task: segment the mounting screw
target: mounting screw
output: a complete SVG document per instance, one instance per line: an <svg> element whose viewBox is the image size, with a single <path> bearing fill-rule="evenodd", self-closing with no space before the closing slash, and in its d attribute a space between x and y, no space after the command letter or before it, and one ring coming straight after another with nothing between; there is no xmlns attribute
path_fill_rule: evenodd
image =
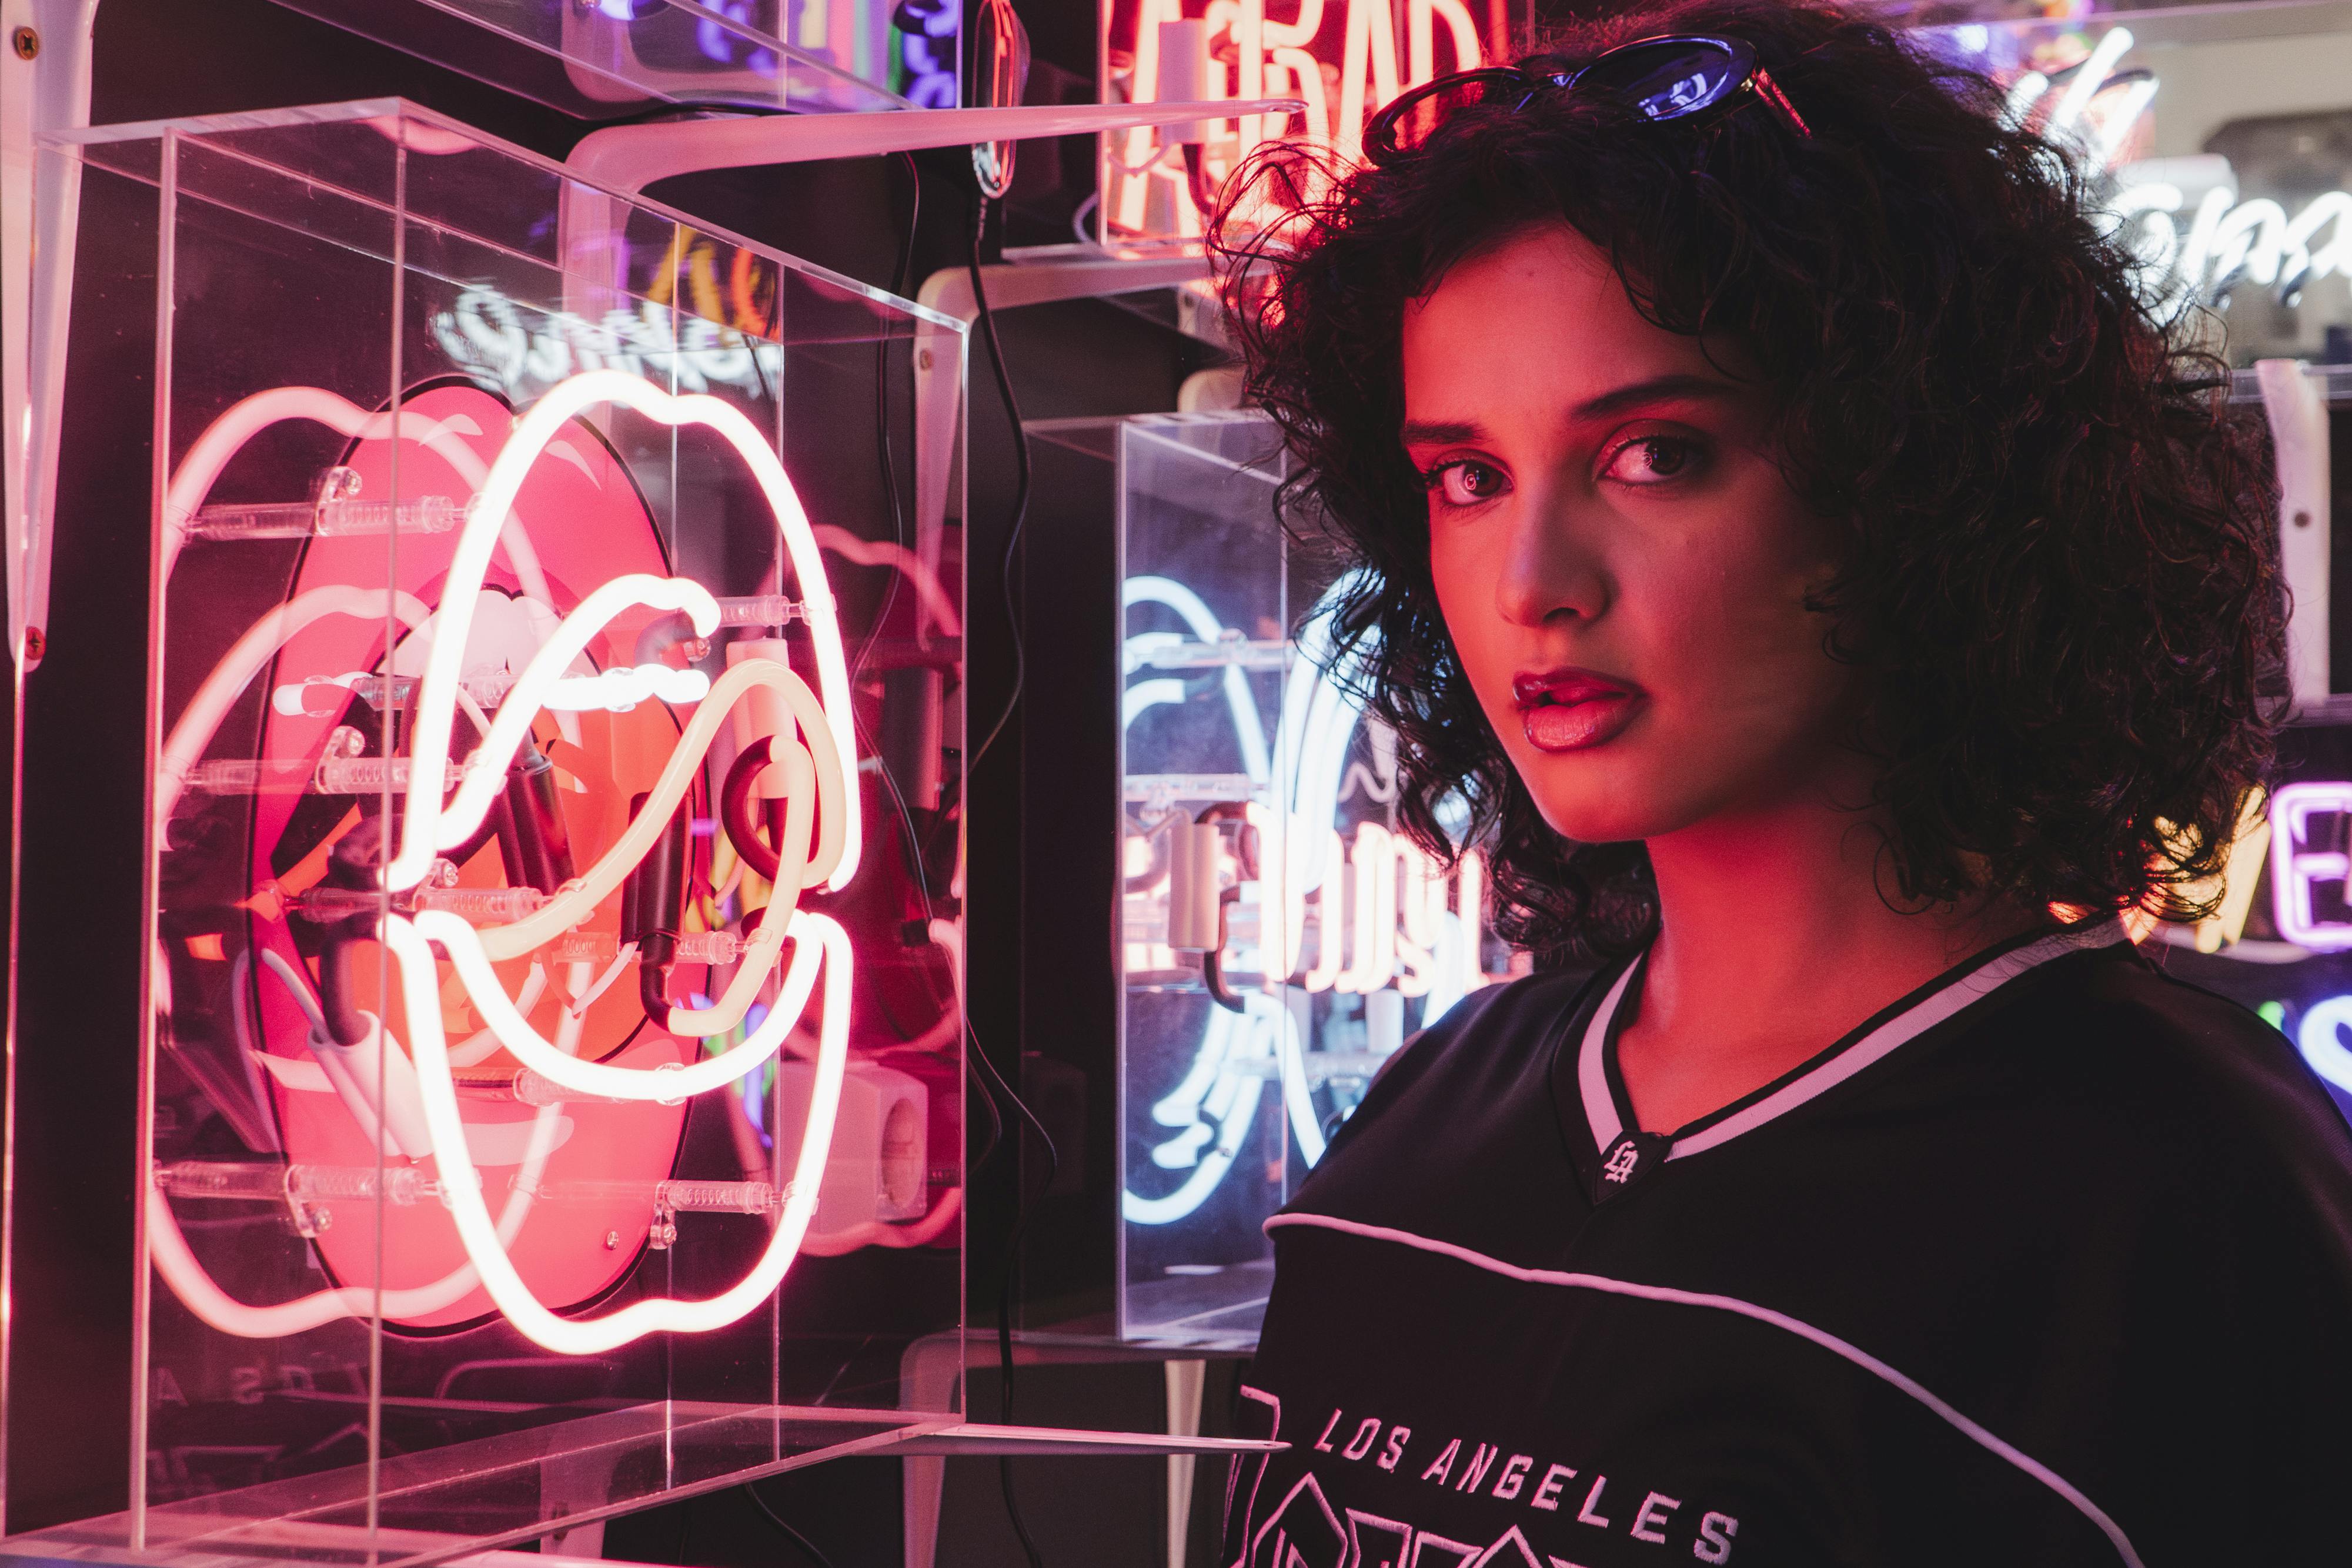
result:
<svg viewBox="0 0 2352 1568"><path fill-rule="evenodd" d="M619 1233L615 1230L609 1230L604 1239L604 1245L607 1250L617 1250L620 1241Z"/></svg>
<svg viewBox="0 0 2352 1568"><path fill-rule="evenodd" d="M46 637L42 628L29 625L24 632L23 657L27 664L37 664L46 655Z"/></svg>
<svg viewBox="0 0 2352 1568"><path fill-rule="evenodd" d="M2306 510L2298 510L2294 514L2293 520L2294 526L2299 528L2307 528L2312 524L2312 514Z"/></svg>
<svg viewBox="0 0 2352 1568"><path fill-rule="evenodd" d="M36 30L28 26L20 26L14 30L11 42L15 52L20 58L29 61L37 57L40 48L39 36Z"/></svg>

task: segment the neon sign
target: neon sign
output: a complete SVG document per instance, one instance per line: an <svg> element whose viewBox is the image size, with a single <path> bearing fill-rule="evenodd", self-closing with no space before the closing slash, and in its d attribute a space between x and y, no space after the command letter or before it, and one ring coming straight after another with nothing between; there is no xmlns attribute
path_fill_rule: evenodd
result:
<svg viewBox="0 0 2352 1568"><path fill-rule="evenodd" d="M960 34L961 6L953 0L901 0L891 18L900 36L899 68L905 76L902 95L917 108L954 108L959 96L955 65Z"/></svg>
<svg viewBox="0 0 2352 1568"><path fill-rule="evenodd" d="M2160 81L2149 70L2118 68L2137 42L2128 27L2106 29L2080 61L2065 71L2026 69L2010 84L2007 110L2012 123L2030 125L2072 149L2088 169L2108 172L2113 185L2103 210L2137 261L2142 294L2167 316L2196 304L2217 305L2241 279L2278 290L2281 303L2291 305L2305 287L2333 276L2352 276L2352 193L2332 190L2307 200L2293 212L2268 196L2242 200L2228 160L2214 153L2125 162L2158 94ZM1983 55L1991 37L1981 26L1952 28L1948 34L1966 55Z"/></svg>
<svg viewBox="0 0 2352 1568"><path fill-rule="evenodd" d="M594 1354L655 1332L706 1332L739 1319L770 1296L809 1241L846 1074L854 953L836 922L797 906L803 890L842 888L858 867L857 759L840 631L815 533L776 455L745 414L713 397L674 394L635 375L604 368L562 381L522 417L487 466L446 422L369 413L320 388L277 388L230 408L194 444L168 488L163 517L165 573L212 484L253 434L286 419L313 420L359 440L415 442L433 449L475 485L435 609L404 591L332 585L310 589L261 618L216 664L164 741L154 793L159 841L215 731L247 686L302 631L331 616L400 622L422 652L407 771L425 779L455 772L456 790L405 790L398 850L379 875L399 907L360 894L375 936L394 958L408 1042L367 1013L361 1040L332 1039L300 967L272 948L261 956L310 1020L312 1062L265 1057L281 1085L333 1090L387 1163L342 1196L411 1203L428 1186L450 1213L466 1262L441 1280L397 1290L348 1286L259 1307L228 1296L186 1244L167 1194L209 1178L202 1171L158 1171L145 1204L150 1258L182 1303L214 1329L243 1337L281 1337L348 1315L412 1319L448 1308L479 1287L518 1331L559 1354ZM492 553L500 549L542 601L546 588L513 513L523 482L574 416L614 404L670 427L708 429L734 449L772 512L815 655L817 690L775 658L742 657L715 682L661 665L625 667L584 678L572 672L583 651L626 610L678 613L703 637L721 624L719 603L694 580L637 573L608 580L555 622L488 718L461 672ZM787 1185L656 1183L660 1204L774 1212L774 1228L755 1266L727 1291L698 1300L653 1296L596 1318L561 1315L536 1296L508 1250L539 1191L546 1159L572 1133L565 1099L662 1107L736 1085L774 1059L815 1005L815 1047L800 1150ZM550 1041L526 1018L581 923L654 852L739 702L782 716L772 743L782 784L772 898L722 996L667 1009L668 1031L695 1040L750 1030L723 1054L648 1067L576 1055L580 1014L633 954L625 948L594 987L574 961L576 999ZM436 881L441 852L468 842L498 799L538 711L627 706L643 695L692 708L637 816L585 871L553 888L447 889ZM461 1113L456 1072L502 1046L522 1064L512 1096L536 1109L511 1148ZM441 954L486 1030L473 1040L446 1038ZM479 1166L504 1162L523 1167L499 1213L490 1214ZM521 996L509 996L492 962L533 956ZM289 1164L278 1179L290 1199L300 1183L341 1177ZM478 741L461 758L453 754L461 710ZM759 994L782 966L780 994L753 1019ZM492 1144L515 1160L486 1159Z"/></svg>
<svg viewBox="0 0 2352 1568"><path fill-rule="evenodd" d="M599 370L662 377L690 392L727 385L755 392L775 383L782 371L782 350L694 314L681 315L658 298L643 299L635 311L616 307L594 322L570 311L531 311L530 323L514 301L495 288L476 286L460 292L450 309L435 313L430 323L438 343L455 364L520 403L572 375Z"/></svg>
<svg viewBox="0 0 2352 1568"><path fill-rule="evenodd" d="M2352 949L2352 860L2346 852L2346 830L2352 825L2352 784L2328 782L2287 784L2278 790L2271 805L2271 866L2274 919L2282 938L2301 946L2322 952ZM2346 914L2334 918L2326 914L2317 890L2330 885L2336 891L2329 903ZM2334 818L2334 831L2323 840L2313 829L2315 820Z"/></svg>
<svg viewBox="0 0 2352 1568"><path fill-rule="evenodd" d="M1298 0L1290 20L1272 16L1265 0L1113 0L1105 9L1106 81L1124 78L1128 102L1299 98L1307 107L1296 117L1268 114L1105 136L1101 186L1105 239L1140 236L1199 237L1202 203L1261 142L1291 136L1353 156L1368 119L1403 89L1454 69L1472 68L1509 49L1513 30L1504 0Z"/></svg>
<svg viewBox="0 0 2352 1568"><path fill-rule="evenodd" d="M1238 855L1220 850L1215 872L1242 908L1254 914L1263 981L1230 1005L1212 1009L1184 1077L1149 1108L1151 1123L1168 1133L1149 1153L1154 1166L1187 1173L1174 1190L1155 1197L1125 1191L1121 1213L1130 1224L1171 1225L1200 1208L1232 1168L1256 1119L1269 1077L1276 1081L1295 1145L1311 1166L1327 1145L1308 1080L1304 999L1326 991L1375 998L1420 998L1423 1021L1434 1020L1464 995L1491 982L1481 965L1486 868L1477 852L1466 852L1450 879L1424 852L1374 821L1358 824L1349 841L1337 829L1341 801L1371 778L1349 758L1364 724L1352 674L1333 646L1332 612L1349 585L1344 580L1307 621L1283 681L1276 747L1268 748L1257 699L1238 663L1226 662L1219 685L1252 791L1244 819L1273 852L1252 881ZM1174 971L1179 963L1167 925L1175 919L1172 867L1154 869L1146 836L1129 835L1127 897L1145 912L1146 930L1127 933L1125 971ZM1165 577L1138 576L1125 582L1126 605L1158 604L1183 620L1194 651L1243 647L1192 590ZM1159 705L1184 700L1184 683L1162 676L1128 686L1122 717L1128 727ZM1139 632L1126 640L1130 674L1174 651L1169 633ZM1305 959L1311 898L1318 933L1313 961Z"/></svg>

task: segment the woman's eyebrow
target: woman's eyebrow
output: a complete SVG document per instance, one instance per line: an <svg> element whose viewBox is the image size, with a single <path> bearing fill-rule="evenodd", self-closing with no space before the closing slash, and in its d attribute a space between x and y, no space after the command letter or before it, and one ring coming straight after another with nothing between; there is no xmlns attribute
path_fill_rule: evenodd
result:
<svg viewBox="0 0 2352 1568"><path fill-rule="evenodd" d="M1614 389L1580 403L1572 412L1573 419L1584 421L1607 417L1651 402L1678 399L1720 399L1733 396L1744 390L1735 383L1706 375L1684 372L1664 375Z"/></svg>
<svg viewBox="0 0 2352 1568"><path fill-rule="evenodd" d="M1415 421L1408 420L1401 426L1400 438L1402 443L1436 444L1475 441L1485 436L1484 427L1474 423Z"/></svg>
<svg viewBox="0 0 2352 1568"><path fill-rule="evenodd" d="M1581 422L1604 418L1653 402L1680 399L1717 400L1736 396L1745 390L1737 383L1696 373L1677 372L1647 379L1611 390L1576 405L1570 412L1570 420ZM1405 444L1441 444L1475 442L1486 438L1486 428L1474 421L1405 421L1400 428L1400 440Z"/></svg>

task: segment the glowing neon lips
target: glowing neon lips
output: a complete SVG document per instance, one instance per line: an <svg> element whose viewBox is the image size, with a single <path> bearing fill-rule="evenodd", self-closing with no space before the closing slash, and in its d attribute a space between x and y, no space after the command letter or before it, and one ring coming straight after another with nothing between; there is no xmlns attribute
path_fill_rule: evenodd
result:
<svg viewBox="0 0 2352 1568"><path fill-rule="evenodd" d="M793 909L785 889L746 949L737 981L713 1008L671 1009L670 1031L691 1038L723 1033L739 1022L789 941L794 953L772 1010L736 1050L688 1065L649 1070L584 1061L537 1034L490 965L557 941L623 883L687 794L733 703L761 690L781 700L808 752L794 784L814 787L816 831L802 885L839 889L856 873L860 851L855 742L846 669L835 605L812 528L782 465L749 418L716 397L672 394L631 374L599 370L561 382L518 421L467 508L433 617L410 745L412 773L430 779L447 768L463 694L462 665L486 571L526 476L569 420L593 405L619 404L666 425L712 429L741 455L773 513L812 632L819 692L774 659L743 659L713 684L696 672L629 668L584 678L572 674L578 658L617 616L635 606L683 614L703 637L718 629L721 612L707 590L690 580L633 573L602 584L561 622L514 681L446 803L434 789L406 793L399 850L381 875L394 893L420 884L442 852L466 842L488 813L539 710L625 706L638 695L697 706L642 810L597 862L522 920L479 928L446 909L383 916L378 936L396 962L427 1139L468 1265L427 1292L453 1300L478 1282L517 1330L559 1354L594 1354L655 1332L705 1332L736 1321L770 1296L792 1266L815 1211L845 1071L854 956L847 933L831 918ZM815 1073L800 1154L774 1231L757 1266L732 1288L704 1300L647 1299L598 1319L564 1318L537 1298L507 1253L509 1225L491 1217L467 1140L445 1033L436 945L445 951L489 1032L535 1075L583 1097L669 1103L734 1082L772 1059L806 1011L823 976ZM347 1288L268 1308L234 1301L203 1271L158 1188L148 1197L150 1257L184 1302L215 1329L267 1338L383 1307L373 1291ZM159 825L227 705L297 628L323 614L369 614L368 590L319 590L257 624L214 675L166 747ZM372 417L316 389L288 388L248 400L204 437L172 488L165 528L192 509L242 442L275 418L311 417L346 429ZM426 620L422 604L400 594L399 618L414 626ZM404 437L431 441L436 433L400 427Z"/></svg>
<svg viewBox="0 0 2352 1568"><path fill-rule="evenodd" d="M773 514L803 594L827 722L839 757L854 777L856 757L846 669L835 609L814 532L782 463L750 420L733 406L708 394L675 395L634 375L598 370L573 377L551 389L518 423L468 510L442 593L442 604L456 610L451 625L437 626L425 672L413 747L413 768L433 778L447 760L472 601L480 588L499 528L532 465L570 418L599 403L617 403L669 426L705 425L728 440L751 470ZM716 631L720 614L710 594L688 580L637 577L609 582L584 601L517 683L476 756L481 759L446 808L427 790L411 793L401 850L383 872L384 885L397 892L422 881L438 850L462 843L479 824L502 783L504 767L528 731L529 716L580 650L620 612L636 603L687 613L699 637ZM861 852L859 824L853 811L845 824L842 859L824 885L836 890L854 875ZM556 663L557 645L574 638L572 653Z"/></svg>

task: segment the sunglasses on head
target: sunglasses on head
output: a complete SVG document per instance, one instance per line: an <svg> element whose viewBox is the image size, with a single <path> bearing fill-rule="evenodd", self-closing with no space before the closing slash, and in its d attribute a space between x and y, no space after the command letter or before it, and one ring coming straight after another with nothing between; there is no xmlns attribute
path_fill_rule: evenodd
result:
<svg viewBox="0 0 2352 1568"><path fill-rule="evenodd" d="M1663 36L1638 40L1605 51L1582 67L1559 70L1509 67L1482 68L1439 78L1398 96L1375 115L1362 138L1365 155L1379 165L1411 151L1455 109L1476 104L1517 111L1541 94L1574 90L1605 94L1658 123L1686 119L1755 97L1801 136L1811 137L1806 123L1759 61L1754 47L1740 39L1708 36Z"/></svg>

